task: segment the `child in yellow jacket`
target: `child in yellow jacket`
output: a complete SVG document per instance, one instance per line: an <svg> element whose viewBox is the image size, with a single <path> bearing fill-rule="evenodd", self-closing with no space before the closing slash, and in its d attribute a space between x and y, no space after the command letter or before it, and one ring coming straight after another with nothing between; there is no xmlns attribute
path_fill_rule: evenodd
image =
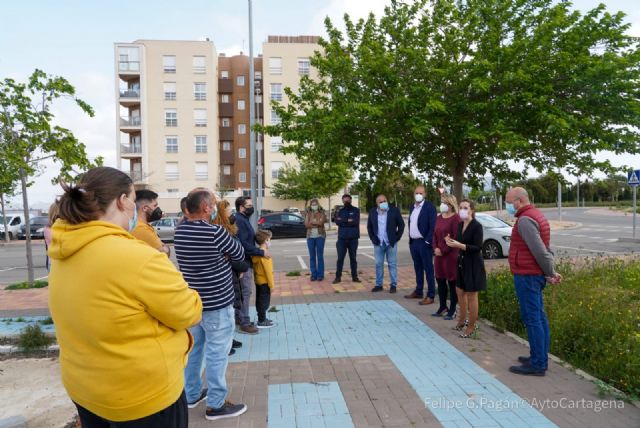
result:
<svg viewBox="0 0 640 428"><path fill-rule="evenodd" d="M271 290L274 286L273 263L272 258L268 258L257 256L252 256L252 260L254 273L254 279L256 286L256 309L258 316L258 321L256 325L260 329L273 327L273 322L266 317L266 312L270 305ZM272 234L269 230L257 230L255 238L256 242L261 249L265 250L270 247Z"/></svg>

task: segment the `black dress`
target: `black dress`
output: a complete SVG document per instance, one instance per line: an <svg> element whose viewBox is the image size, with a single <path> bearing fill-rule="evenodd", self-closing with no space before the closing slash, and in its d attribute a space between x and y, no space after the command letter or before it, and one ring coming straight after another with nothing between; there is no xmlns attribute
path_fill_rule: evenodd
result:
<svg viewBox="0 0 640 428"><path fill-rule="evenodd" d="M467 292L474 292L486 290L486 273L482 254L483 234L482 226L477 220L472 219L463 234L464 223L460 222L458 226L457 241L466 245L466 250L460 250L458 258L458 269L456 286Z"/></svg>

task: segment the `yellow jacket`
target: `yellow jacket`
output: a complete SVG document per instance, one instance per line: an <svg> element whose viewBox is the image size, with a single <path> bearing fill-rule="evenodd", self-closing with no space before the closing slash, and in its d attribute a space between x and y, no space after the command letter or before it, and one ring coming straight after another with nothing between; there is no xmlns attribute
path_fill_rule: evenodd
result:
<svg viewBox="0 0 640 428"><path fill-rule="evenodd" d="M93 221L73 226L59 219L53 226L53 239L48 251L49 257L56 260L49 275L49 306L56 328L63 384L72 400L105 419L116 421L135 420L155 413L174 403L179 397L184 387L183 371L193 341L187 329L199 321L202 314L202 303L197 293L189 288L181 275L165 255L136 239L122 228L107 222Z"/></svg>
<svg viewBox="0 0 640 428"><path fill-rule="evenodd" d="M254 273L254 280L255 284L262 285L267 284L272 291L274 287L273 263L272 259L258 256L252 256L252 261Z"/></svg>

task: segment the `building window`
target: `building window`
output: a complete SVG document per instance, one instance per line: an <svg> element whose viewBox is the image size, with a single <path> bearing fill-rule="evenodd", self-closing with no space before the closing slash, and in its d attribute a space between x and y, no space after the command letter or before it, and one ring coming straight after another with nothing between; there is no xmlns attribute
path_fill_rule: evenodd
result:
<svg viewBox="0 0 640 428"><path fill-rule="evenodd" d="M225 70L220 72L220 78L223 79L228 79L229 77L229 71Z"/></svg>
<svg viewBox="0 0 640 428"><path fill-rule="evenodd" d="M301 75L309 75L310 66L310 62L308 58L299 58L298 61L298 74Z"/></svg>
<svg viewBox="0 0 640 428"><path fill-rule="evenodd" d="M246 172L240 172L238 176L238 181L241 183L245 183L246 181Z"/></svg>
<svg viewBox="0 0 640 428"><path fill-rule="evenodd" d="M176 162L166 162L165 167L165 179L168 181L174 181L179 179L179 174L178 163Z"/></svg>
<svg viewBox="0 0 640 428"><path fill-rule="evenodd" d="M223 118L222 121L222 127L229 127L231 126L231 122L229 118Z"/></svg>
<svg viewBox="0 0 640 428"><path fill-rule="evenodd" d="M179 192L179 189L177 188L170 188L166 190L169 195L169 197L177 197Z"/></svg>
<svg viewBox="0 0 640 428"><path fill-rule="evenodd" d="M238 134L242 135L246 134L246 124L238 124Z"/></svg>
<svg viewBox="0 0 640 428"><path fill-rule="evenodd" d="M238 75L236 78L236 84L239 86L244 86L245 84L245 76L243 75Z"/></svg>
<svg viewBox="0 0 640 428"><path fill-rule="evenodd" d="M245 110L245 100L237 100L237 109L240 110Z"/></svg>
<svg viewBox="0 0 640 428"><path fill-rule="evenodd" d="M275 75L283 74L282 73L282 58L280 57L270 57L269 60L269 70L270 74Z"/></svg>
<svg viewBox="0 0 640 428"><path fill-rule="evenodd" d="M280 151L283 145L282 138L282 137L277 136L279 137L272 137L271 136L270 141L271 153L275 153Z"/></svg>
<svg viewBox="0 0 640 428"><path fill-rule="evenodd" d="M176 83L174 82L164 82L163 85L164 95L164 99L167 100L176 100Z"/></svg>
<svg viewBox="0 0 640 428"><path fill-rule="evenodd" d="M194 123L196 127L206 127L207 125L207 110L205 109L194 109Z"/></svg>
<svg viewBox="0 0 640 428"><path fill-rule="evenodd" d="M177 110L175 109L165 109L165 126L170 127L177 127Z"/></svg>
<svg viewBox="0 0 640 428"><path fill-rule="evenodd" d="M271 112L271 125L277 125L281 123L282 122L281 118L276 111L272 109Z"/></svg>
<svg viewBox="0 0 640 428"><path fill-rule="evenodd" d="M230 98L228 94L224 94L222 95L221 96L221 103L228 103L230 102Z"/></svg>
<svg viewBox="0 0 640 428"><path fill-rule="evenodd" d="M167 55L163 56L163 69L164 73L175 73L176 71L176 57L173 55Z"/></svg>
<svg viewBox="0 0 640 428"><path fill-rule="evenodd" d="M225 151L231 151L231 143L229 142L223 142L222 145L222 150Z"/></svg>
<svg viewBox="0 0 640 428"><path fill-rule="evenodd" d="M254 79L257 80L262 80L262 72L260 71L255 71L254 74Z"/></svg>
<svg viewBox="0 0 640 428"><path fill-rule="evenodd" d="M238 151L238 157L241 159L245 159L246 157L246 148L239 148Z"/></svg>
<svg viewBox="0 0 640 428"><path fill-rule="evenodd" d="M282 170L284 166L284 162L271 162L271 175L272 179L278 179Z"/></svg>
<svg viewBox="0 0 640 428"><path fill-rule="evenodd" d="M195 176L196 180L207 180L208 178L208 163L206 162L196 162L195 165Z"/></svg>
<svg viewBox="0 0 640 428"><path fill-rule="evenodd" d="M166 153L178 153L178 137L176 136L167 136L166 135L165 140Z"/></svg>
<svg viewBox="0 0 640 428"><path fill-rule="evenodd" d="M201 135L199 136L195 136L195 149L196 153L206 153L208 152L207 143L207 136L205 135Z"/></svg>
<svg viewBox="0 0 640 428"><path fill-rule="evenodd" d="M283 98L282 93L282 84L280 83L271 83L270 86L270 92L271 100L280 101L282 101Z"/></svg>
<svg viewBox="0 0 640 428"><path fill-rule="evenodd" d="M203 101L206 100L206 83L194 83L194 96L195 100Z"/></svg>
<svg viewBox="0 0 640 428"><path fill-rule="evenodd" d="M205 73L206 71L206 57L204 56L193 56L192 59L193 72L196 73Z"/></svg>
<svg viewBox="0 0 640 428"><path fill-rule="evenodd" d="M231 175L231 165L224 165L223 168L223 175L227 176Z"/></svg>

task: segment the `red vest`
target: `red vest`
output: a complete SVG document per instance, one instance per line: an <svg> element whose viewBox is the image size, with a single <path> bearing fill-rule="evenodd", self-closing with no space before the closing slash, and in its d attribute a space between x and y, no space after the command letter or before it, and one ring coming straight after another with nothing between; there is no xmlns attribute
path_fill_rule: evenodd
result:
<svg viewBox="0 0 640 428"><path fill-rule="evenodd" d="M550 227L548 222L543 213L532 205L527 205L520 208L515 215L516 221L513 227L510 244L509 257L509 263L512 274L529 275L545 275L539 266L526 244L518 232L518 218L523 217L528 217L534 220L538 224L542 241L547 248L549 248L550 242Z"/></svg>

